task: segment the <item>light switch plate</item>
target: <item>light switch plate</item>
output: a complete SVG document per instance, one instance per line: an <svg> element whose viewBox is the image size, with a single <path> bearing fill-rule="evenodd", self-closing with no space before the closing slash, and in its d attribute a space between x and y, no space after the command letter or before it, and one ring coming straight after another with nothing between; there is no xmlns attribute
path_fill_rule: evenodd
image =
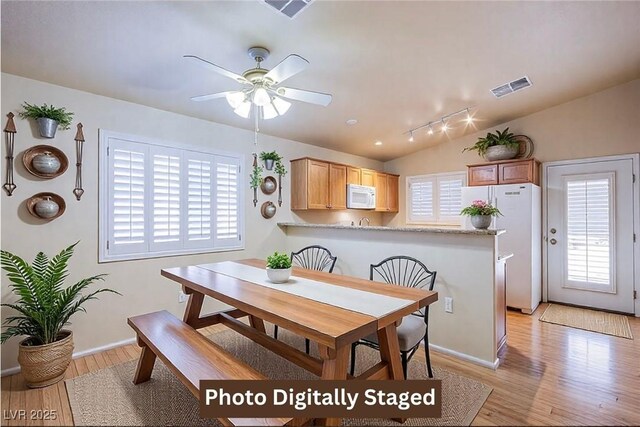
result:
<svg viewBox="0 0 640 427"><path fill-rule="evenodd" d="M449 313L453 313L453 309L452 305L453 303L453 299L450 297L445 297L445 301L444 299L445 305L445 312Z"/></svg>

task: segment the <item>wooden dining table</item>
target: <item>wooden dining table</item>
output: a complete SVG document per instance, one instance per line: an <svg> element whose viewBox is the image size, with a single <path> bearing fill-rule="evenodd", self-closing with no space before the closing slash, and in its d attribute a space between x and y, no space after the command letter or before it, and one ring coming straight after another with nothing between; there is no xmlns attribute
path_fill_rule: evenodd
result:
<svg viewBox="0 0 640 427"><path fill-rule="evenodd" d="M347 373L351 344L373 333L377 333L380 349L381 361L354 378L378 380L387 379L404 380L397 331L397 327L404 317L438 300L437 292L388 284L347 276L294 267L289 282L276 285L267 279L264 261L256 259L242 260L163 269L161 275L178 282L189 297L184 314L183 321L196 329L222 324L323 379L340 380L353 378ZM317 343L320 358L314 357L266 334L264 320ZM204 297L209 297L227 304L234 308L211 314L201 314ZM339 425L340 419L326 419L326 425ZM248 317L248 324L237 319Z"/></svg>

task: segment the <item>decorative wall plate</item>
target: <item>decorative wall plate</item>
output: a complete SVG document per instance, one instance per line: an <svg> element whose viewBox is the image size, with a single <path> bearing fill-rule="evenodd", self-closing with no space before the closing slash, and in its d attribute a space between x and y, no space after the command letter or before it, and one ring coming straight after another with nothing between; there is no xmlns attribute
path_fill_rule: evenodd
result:
<svg viewBox="0 0 640 427"><path fill-rule="evenodd" d="M263 179L263 180L260 187L263 193L267 195L269 195L275 192L277 188L277 183L274 177L272 176L268 176Z"/></svg>
<svg viewBox="0 0 640 427"><path fill-rule="evenodd" d="M271 201L267 201L262 204L261 208L261 212L262 216L266 219L268 219L272 218L275 214L277 209L275 205Z"/></svg>
<svg viewBox="0 0 640 427"><path fill-rule="evenodd" d="M66 208L66 204L63 198L57 194L48 192L41 192L43 193L38 193L26 200L26 206L29 213L33 216L44 221L50 221L57 218L63 214ZM47 199L45 198L49 198L58 205L59 209L55 216L48 218L44 218L40 216L36 213L36 204L41 201Z"/></svg>
<svg viewBox="0 0 640 427"><path fill-rule="evenodd" d="M529 158L533 155L534 147L533 141L527 136L523 135L515 135L516 140L519 142L519 151L516 157L519 158Z"/></svg>
<svg viewBox="0 0 640 427"><path fill-rule="evenodd" d="M68 160L66 156L62 151L55 147L47 145L38 145L28 149L23 153L22 160L24 165L28 172L35 176L45 179L51 179L61 175L68 169ZM58 159L60 163L60 167L56 173L44 173L39 171L34 167L33 162L36 157L44 154L48 152L49 153Z"/></svg>

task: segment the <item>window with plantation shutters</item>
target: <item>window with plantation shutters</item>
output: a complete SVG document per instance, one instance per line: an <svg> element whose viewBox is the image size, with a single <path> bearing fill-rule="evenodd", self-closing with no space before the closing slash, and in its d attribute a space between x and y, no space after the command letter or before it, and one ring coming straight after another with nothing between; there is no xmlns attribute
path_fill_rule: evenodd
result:
<svg viewBox="0 0 640 427"><path fill-rule="evenodd" d="M138 137L100 130L101 173L100 212L100 261L108 261L217 251L242 248L241 235L242 226L241 179L240 168L242 157L224 154L176 148L176 144L169 144Z"/></svg>
<svg viewBox="0 0 640 427"><path fill-rule="evenodd" d="M462 188L466 183L466 172L426 175L407 177L407 223L421 224L459 224L462 199Z"/></svg>
<svg viewBox="0 0 640 427"><path fill-rule="evenodd" d="M221 157L216 157L216 190L215 194L216 200L216 223L215 238L216 244L220 246L237 245L239 234L239 224L238 220L239 202L238 188L239 172L239 164L236 159Z"/></svg>
<svg viewBox="0 0 640 427"><path fill-rule="evenodd" d="M613 232L612 222L613 218L612 205L613 182L614 174L593 174L588 177L577 176L566 179L566 252L566 279L568 287L613 292L612 264Z"/></svg>

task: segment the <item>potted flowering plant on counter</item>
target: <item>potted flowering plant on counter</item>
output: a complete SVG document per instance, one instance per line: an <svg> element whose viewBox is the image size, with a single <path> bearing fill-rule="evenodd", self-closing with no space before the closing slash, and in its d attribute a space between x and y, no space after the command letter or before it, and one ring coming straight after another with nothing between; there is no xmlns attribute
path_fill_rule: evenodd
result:
<svg viewBox="0 0 640 427"><path fill-rule="evenodd" d="M464 208L461 212L461 214L470 216L472 225L477 229L486 229L489 227L494 216L502 215L498 209L489 203L482 200L474 200L470 206Z"/></svg>
<svg viewBox="0 0 640 427"><path fill-rule="evenodd" d="M279 253L276 251L275 253L267 257L267 266L266 264L267 275L270 281L274 283L284 283L288 281L291 274L292 261L286 253Z"/></svg>

